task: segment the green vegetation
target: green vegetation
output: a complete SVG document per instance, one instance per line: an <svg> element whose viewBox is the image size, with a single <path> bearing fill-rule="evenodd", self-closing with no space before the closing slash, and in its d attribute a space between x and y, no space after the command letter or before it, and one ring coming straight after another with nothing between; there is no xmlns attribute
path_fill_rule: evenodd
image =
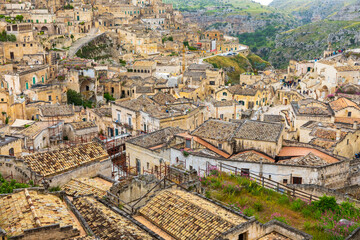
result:
<svg viewBox="0 0 360 240"><path fill-rule="evenodd" d="M24 18L23 15L16 15L15 20L16 20L20 22L22 22Z"/></svg>
<svg viewBox="0 0 360 240"><path fill-rule="evenodd" d="M356 36L360 28L359 22L349 21L336 21L324 20L305 25L292 30L281 33L277 38L278 43L276 44L275 48L271 49L265 53L267 59L276 67L286 67L290 59L300 60L317 58L322 56L323 51L328 47L328 37L331 35L339 40L332 43L332 47L336 49L341 48L349 48L358 47L358 44Z"/></svg>
<svg viewBox="0 0 360 240"><path fill-rule="evenodd" d="M54 187L51 187L49 190L49 192L54 192L61 191L61 188L58 186Z"/></svg>
<svg viewBox="0 0 360 240"><path fill-rule="evenodd" d="M202 185L206 190L205 196L222 202L228 205L232 208L248 216L254 216L260 222L264 223L274 219L290 225L312 235L314 240L339 240L344 239L354 230L360 226L360 210L355 207L352 203L346 202L337 205L335 198L326 196L321 197L319 201L314 201L311 203L305 202L299 199L294 199L287 195L283 194L264 188L256 182L244 177L222 173L213 168L209 177L200 179ZM342 224L339 219L346 219L354 223L351 224Z"/></svg>
<svg viewBox="0 0 360 240"><path fill-rule="evenodd" d="M168 37L166 36L162 38L162 43L166 42L167 41L173 41L173 37L171 36Z"/></svg>
<svg viewBox="0 0 360 240"><path fill-rule="evenodd" d="M234 56L216 56L203 60L211 64L216 68L223 68L227 70L227 74L229 78L229 82L232 84L238 83L239 81L240 74L247 72L256 72L259 70L264 70L265 68L270 66L270 64L262 59L258 56L254 54L249 54L247 57L241 54Z"/></svg>
<svg viewBox="0 0 360 240"><path fill-rule="evenodd" d="M91 108L93 104L92 102L88 100L84 100L83 96L79 93L73 90L69 89L67 92L67 103L69 104L73 104L77 106L82 106L86 108Z"/></svg>
<svg viewBox="0 0 360 240"><path fill-rule="evenodd" d="M64 9L73 9L74 7L68 3L67 5L64 5Z"/></svg>
<svg viewBox="0 0 360 240"><path fill-rule="evenodd" d="M119 59L119 64L120 62L121 66L126 66L126 61L122 59Z"/></svg>
<svg viewBox="0 0 360 240"><path fill-rule="evenodd" d="M104 92L104 97L108 103L110 101L115 101L116 99L111 95L107 92L105 94Z"/></svg>
<svg viewBox="0 0 360 240"><path fill-rule="evenodd" d="M30 181L30 182L26 184L27 183L20 183L13 179L9 181L8 181L2 177L1 173L0 175L0 194L12 193L14 189L25 188L27 188L34 185L33 181Z"/></svg>
<svg viewBox="0 0 360 240"><path fill-rule="evenodd" d="M7 33L4 29L0 34L0 41L3 42L16 42L16 36L12 34L7 34Z"/></svg>

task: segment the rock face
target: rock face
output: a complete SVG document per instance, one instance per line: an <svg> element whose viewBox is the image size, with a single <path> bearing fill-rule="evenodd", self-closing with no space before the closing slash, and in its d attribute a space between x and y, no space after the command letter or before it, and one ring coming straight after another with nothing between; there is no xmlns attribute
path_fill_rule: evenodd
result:
<svg viewBox="0 0 360 240"><path fill-rule="evenodd" d="M330 20L343 21L360 21L360 3L358 3L356 4L350 5L343 8L333 16L329 17Z"/></svg>
<svg viewBox="0 0 360 240"><path fill-rule="evenodd" d="M276 8L282 10L289 12L299 19L304 23L307 23L325 19L332 14L347 5L356 2L356 0L275 0L269 5Z"/></svg>

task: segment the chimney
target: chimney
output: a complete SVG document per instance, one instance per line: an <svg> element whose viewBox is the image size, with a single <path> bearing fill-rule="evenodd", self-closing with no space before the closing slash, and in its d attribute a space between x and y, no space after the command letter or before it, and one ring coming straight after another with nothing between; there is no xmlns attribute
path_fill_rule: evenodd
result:
<svg viewBox="0 0 360 240"><path fill-rule="evenodd" d="M353 125L353 129L356 130L357 130L358 126L357 125L357 121L354 121Z"/></svg>
<svg viewBox="0 0 360 240"><path fill-rule="evenodd" d="M341 131L339 127L336 131L336 141L339 141L341 136Z"/></svg>

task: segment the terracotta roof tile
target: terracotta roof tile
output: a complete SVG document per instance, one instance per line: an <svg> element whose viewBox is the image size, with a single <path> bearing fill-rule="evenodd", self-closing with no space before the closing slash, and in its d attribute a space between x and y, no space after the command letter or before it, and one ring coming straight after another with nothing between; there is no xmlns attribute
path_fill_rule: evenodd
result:
<svg viewBox="0 0 360 240"><path fill-rule="evenodd" d="M106 160L109 156L108 154L101 144L96 142L92 142L73 147L65 148L49 152L33 154L29 155L23 157L24 161L29 164L30 168L37 173L43 176L48 176L58 174L69 170L90 162L95 161L99 161Z"/></svg>

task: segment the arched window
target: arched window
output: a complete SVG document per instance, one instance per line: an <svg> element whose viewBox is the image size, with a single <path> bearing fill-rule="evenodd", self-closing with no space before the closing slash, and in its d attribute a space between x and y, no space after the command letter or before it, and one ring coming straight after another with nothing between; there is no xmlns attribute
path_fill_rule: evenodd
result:
<svg viewBox="0 0 360 240"><path fill-rule="evenodd" d="M245 105L245 102L241 100L240 102L239 100L239 104L243 106Z"/></svg>
<svg viewBox="0 0 360 240"><path fill-rule="evenodd" d="M14 156L14 148L10 148L9 150L9 154L10 156Z"/></svg>
<svg viewBox="0 0 360 240"><path fill-rule="evenodd" d="M223 96L227 96L227 93L225 92L223 92Z"/></svg>

